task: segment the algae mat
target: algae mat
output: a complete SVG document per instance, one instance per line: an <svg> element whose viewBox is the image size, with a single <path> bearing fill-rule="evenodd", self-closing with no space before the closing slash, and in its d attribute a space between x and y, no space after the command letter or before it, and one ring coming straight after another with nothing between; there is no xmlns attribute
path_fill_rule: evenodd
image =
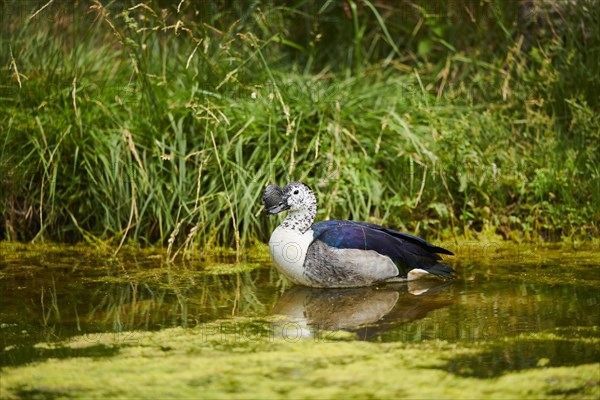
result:
<svg viewBox="0 0 600 400"><path fill-rule="evenodd" d="M594 362L568 367L544 367L548 360L540 358L534 367L502 374L494 378L480 378L466 367L457 370L453 365L477 357L490 350L486 344L463 346L442 341L427 341L419 344L375 343L352 340L352 336L326 332L318 338L277 337L271 331L242 336L231 329L223 330L219 323L212 323L199 328L173 328L155 332L129 332L118 338L109 334L96 336L92 342L86 337L73 338L60 346L71 350L69 358L50 358L45 361L3 371L2 398L322 398L566 398L599 398L599 364ZM598 339L583 338L569 339L556 335L548 334L534 337L524 336L512 339L507 345L522 342L534 346L536 342L577 341L586 346L598 346ZM239 321L239 326L257 322ZM92 348L97 350L95 355L89 355Z"/></svg>
<svg viewBox="0 0 600 400"><path fill-rule="evenodd" d="M329 290L292 287L274 270L261 250L236 264L227 256L168 263L161 252L130 250L116 257L83 247L14 245L0 243L0 317L1 341L0 398L80 398L421 398L492 399L551 398L596 399L600 397L599 261L597 248L555 246L480 246L482 251L459 255L452 261L459 272L458 280L445 283L435 281L357 289Z"/></svg>

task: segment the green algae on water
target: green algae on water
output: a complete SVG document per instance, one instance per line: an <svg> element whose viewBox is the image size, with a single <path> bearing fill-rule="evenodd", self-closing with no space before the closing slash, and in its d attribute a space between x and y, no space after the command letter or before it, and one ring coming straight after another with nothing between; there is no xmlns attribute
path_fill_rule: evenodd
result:
<svg viewBox="0 0 600 400"><path fill-rule="evenodd" d="M427 341L416 344L363 342L332 337L306 339L278 337L268 328L249 336L240 336L239 331L224 329L222 323L232 325L233 321L222 321L191 328L176 328L153 332L130 332L126 339L109 334L96 336L92 344L87 337L77 337L60 345L75 352L72 358L54 358L24 366L3 368L2 398L32 397L111 398L362 398L370 397L387 398L525 398L596 398L600 394L599 363L594 361L570 366L537 365L500 374L493 379L483 379L475 375L451 370L453 361L476 356L490 347L486 344L466 346L440 341ZM100 346L117 350L109 353L95 355L83 350ZM262 320L266 327L276 326L277 320ZM241 319L234 322L241 327L253 321ZM585 345L597 347L599 343L596 337ZM539 337L527 340L547 340Z"/></svg>
<svg viewBox="0 0 600 400"><path fill-rule="evenodd" d="M2 398L353 398L598 398L600 382L598 312L598 254L586 246L573 249L560 245L462 244L452 261L458 272L457 280L411 292L409 284L332 292L291 287L262 256L236 263L222 257L166 262L160 251L124 251L116 257L81 246L30 246L1 243L1 251L11 250L0 262L0 307Z"/></svg>

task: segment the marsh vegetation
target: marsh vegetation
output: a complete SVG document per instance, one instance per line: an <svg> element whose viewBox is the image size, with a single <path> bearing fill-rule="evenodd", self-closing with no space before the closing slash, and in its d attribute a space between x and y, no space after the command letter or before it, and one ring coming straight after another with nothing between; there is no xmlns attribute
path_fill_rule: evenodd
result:
<svg viewBox="0 0 600 400"><path fill-rule="evenodd" d="M407 2L363 1L308 2L149 2L56 2L8 1L2 3L0 176L2 184L0 238L26 240L84 241L114 245L129 243L202 248L226 247L238 249L266 239L272 229L260 213L259 198L266 184L302 180L315 188L322 205L318 218L364 219L433 238L491 232L516 240L589 239L598 235L600 184L599 64L599 9L594 1L566 2Z"/></svg>

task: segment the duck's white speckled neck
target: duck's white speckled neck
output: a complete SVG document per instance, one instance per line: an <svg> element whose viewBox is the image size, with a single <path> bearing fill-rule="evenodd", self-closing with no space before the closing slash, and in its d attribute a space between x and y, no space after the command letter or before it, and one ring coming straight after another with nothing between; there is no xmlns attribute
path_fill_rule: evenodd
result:
<svg viewBox="0 0 600 400"><path fill-rule="evenodd" d="M317 207L316 209L316 202L314 205L310 206L307 210L290 212L285 219L281 224L281 227L293 230L302 233L306 232L312 225L316 216Z"/></svg>

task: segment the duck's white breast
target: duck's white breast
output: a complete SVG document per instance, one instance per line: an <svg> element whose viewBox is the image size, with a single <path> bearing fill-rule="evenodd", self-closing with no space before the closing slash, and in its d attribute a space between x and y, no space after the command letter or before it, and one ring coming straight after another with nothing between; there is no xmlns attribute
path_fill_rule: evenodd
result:
<svg viewBox="0 0 600 400"><path fill-rule="evenodd" d="M272 259L278 269L292 281L297 284L310 285L304 273L304 265L308 248L313 240L313 232L312 228L303 234L294 230L284 228L280 226L272 233L269 243L269 248Z"/></svg>

